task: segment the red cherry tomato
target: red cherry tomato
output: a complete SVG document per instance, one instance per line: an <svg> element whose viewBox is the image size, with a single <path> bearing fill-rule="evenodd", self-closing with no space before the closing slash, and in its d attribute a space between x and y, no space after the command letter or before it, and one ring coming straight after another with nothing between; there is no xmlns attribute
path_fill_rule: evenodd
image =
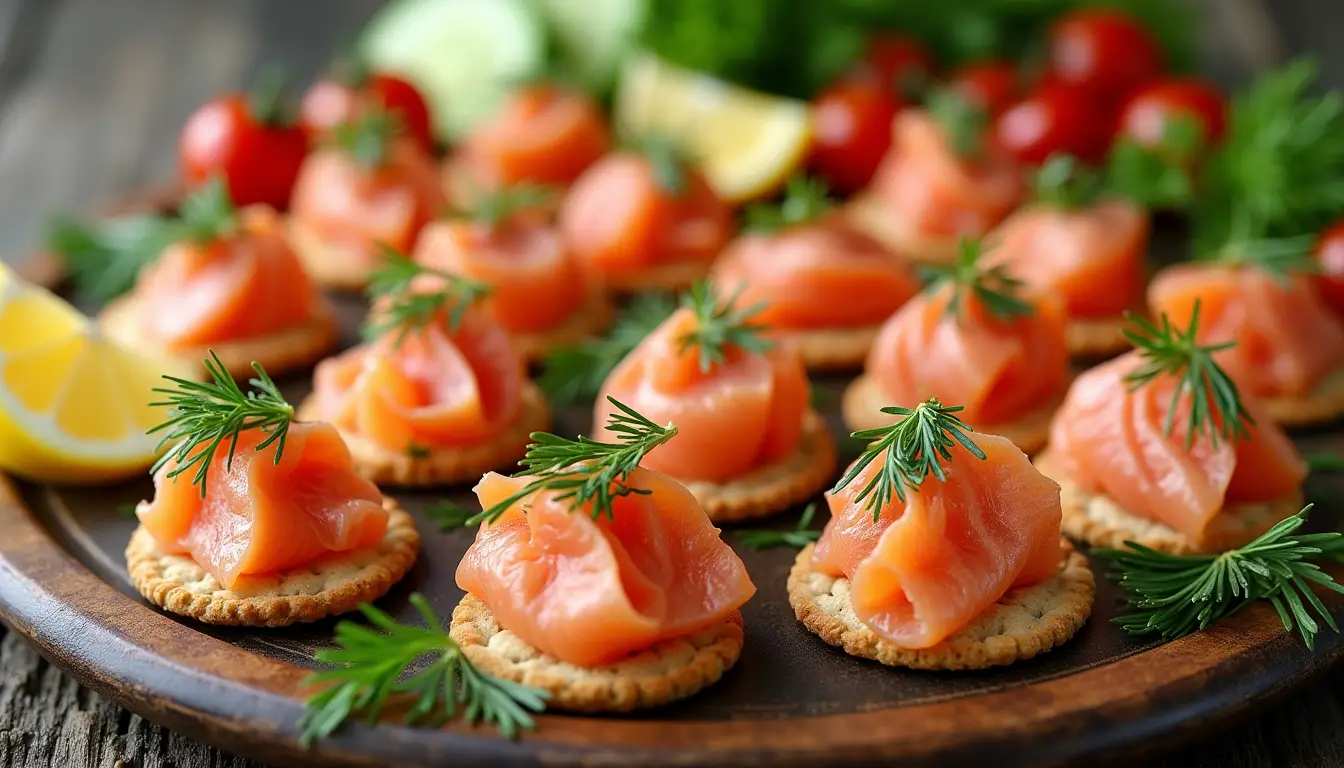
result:
<svg viewBox="0 0 1344 768"><path fill-rule="evenodd" d="M872 177L891 143L893 122L901 104L889 91L875 83L850 80L834 84L819 95L813 105L813 139L809 166L827 181L833 190L843 193L851 193L864 187Z"/></svg>
<svg viewBox="0 0 1344 768"><path fill-rule="evenodd" d="M1156 78L1162 72L1162 56L1159 46L1150 33L1131 17L1118 11L1105 8L1085 8L1063 15L1050 29L1048 64L1051 76L1057 81L1089 89L1101 99L1116 101L1123 100L1137 88Z"/></svg>
<svg viewBox="0 0 1344 768"><path fill-rule="evenodd" d="M1018 72L1009 62L991 61L969 65L953 73L947 86L959 94L969 102L983 109L992 117L1000 114L1011 105L1018 95Z"/></svg>
<svg viewBox="0 0 1344 768"><path fill-rule="evenodd" d="M1320 265L1320 274L1315 278L1319 295L1336 314L1344 318L1344 219L1333 225L1322 234L1315 251L1315 257Z"/></svg>
<svg viewBox="0 0 1344 768"><path fill-rule="evenodd" d="M284 209L308 146L307 136L296 126L270 123L255 113L246 94L231 94L210 101L195 111L186 122L179 140L180 171L184 185L189 189L200 185L215 175L222 174L226 180L234 203L239 206L260 203Z"/></svg>
<svg viewBox="0 0 1344 768"><path fill-rule="evenodd" d="M936 65L933 55L923 44L913 38L897 35L880 35L870 39L866 53L853 74L856 79L870 80L891 93L901 96L926 81L933 74Z"/></svg>
<svg viewBox="0 0 1344 768"><path fill-rule="evenodd" d="M333 79L327 79L316 82L305 95L300 108L300 122L311 137L316 137L355 117L363 103L371 103L399 116L406 133L431 150L434 145L429 109L419 91L407 81L393 75L375 72L359 78L356 86Z"/></svg>
<svg viewBox="0 0 1344 768"><path fill-rule="evenodd" d="M1043 85L1007 109L998 119L995 125L996 142L1025 164L1041 164L1054 153L1067 153L1089 162L1099 161L1105 154L1113 123L1108 109L1084 89L1056 83Z"/></svg>
<svg viewBox="0 0 1344 768"><path fill-rule="evenodd" d="M1147 147L1159 147L1162 143L1167 123L1176 116L1188 116L1199 121L1204 140L1211 144L1218 141L1225 133L1227 105L1224 96L1210 84L1196 79L1167 79L1145 87L1134 94L1124 108L1119 123L1119 135L1129 137Z"/></svg>

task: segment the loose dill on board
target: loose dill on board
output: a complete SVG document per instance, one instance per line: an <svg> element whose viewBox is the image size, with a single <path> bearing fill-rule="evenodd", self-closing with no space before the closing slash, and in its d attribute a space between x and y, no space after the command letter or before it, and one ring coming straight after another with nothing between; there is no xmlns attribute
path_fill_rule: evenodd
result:
<svg viewBox="0 0 1344 768"><path fill-rule="evenodd" d="M762 529L741 531L741 543L749 549L758 550L777 547L789 547L801 549L810 543L816 542L820 538L822 531L812 529L811 524L816 512L817 504L813 502L806 506L794 528L790 530L778 530Z"/></svg>
<svg viewBox="0 0 1344 768"><path fill-rule="evenodd" d="M490 294L490 286L484 282L445 271L421 265L387 245L379 245L382 263L370 275L366 294L372 306L363 328L365 339L376 339L391 331L397 334L396 343L400 343L408 334L431 323L441 316L446 317L449 329L456 329L471 306ZM426 280L425 288L414 285L421 280Z"/></svg>
<svg viewBox="0 0 1344 768"><path fill-rule="evenodd" d="M551 400L558 403L574 403L586 401L596 397L610 372L677 308L677 302L671 295L663 293L649 293L636 296L620 313L610 329L604 336L587 340L571 347L557 348L546 357L538 384Z"/></svg>

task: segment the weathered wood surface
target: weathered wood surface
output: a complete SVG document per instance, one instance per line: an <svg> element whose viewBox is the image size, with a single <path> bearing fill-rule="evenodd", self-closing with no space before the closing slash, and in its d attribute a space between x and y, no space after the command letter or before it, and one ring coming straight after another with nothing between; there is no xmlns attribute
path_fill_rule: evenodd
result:
<svg viewBox="0 0 1344 768"><path fill-rule="evenodd" d="M11 261L40 242L43 223L53 212L87 210L125 190L171 176L175 162L174 143L180 123L195 105L219 90L244 85L264 62L281 63L302 83L319 71L331 54L350 41L378 1L361 0L0 0L0 258ZM83 689L47 663L16 636L0 627L0 766L192 768L255 766L168 732ZM1163 766L1344 766L1344 675L1343 671L1261 715L1203 743L1183 748L1156 763ZM1217 11L1208 47L1234 37L1270 61L1286 52L1315 51L1321 56L1328 84L1344 85L1344 56L1335 38L1344 21L1344 5L1310 0L1274 0L1266 6L1282 37L1276 38L1254 15L1229 11L1243 0L1200 0ZM1244 74L1234 65L1218 64L1222 74Z"/></svg>

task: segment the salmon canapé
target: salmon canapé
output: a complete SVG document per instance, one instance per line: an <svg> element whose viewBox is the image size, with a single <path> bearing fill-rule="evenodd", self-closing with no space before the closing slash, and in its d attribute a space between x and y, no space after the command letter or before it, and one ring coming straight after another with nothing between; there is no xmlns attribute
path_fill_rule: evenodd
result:
<svg viewBox="0 0 1344 768"><path fill-rule="evenodd" d="M884 466L884 452L841 490L826 494L832 516L813 552L813 570L851 580L849 593L855 615L879 637L904 649L928 649L960 631L1014 588L1041 583L1057 572L1061 561L1059 486L1036 471L1024 453L1005 438L971 432L966 435L987 457L981 461L958 443L950 447L951 459L943 462L944 481L930 474L917 487L905 489L905 501L894 495L876 514L859 494Z"/></svg>
<svg viewBox="0 0 1344 768"><path fill-rule="evenodd" d="M355 474L350 453L334 427L325 423L290 424L279 463L275 461L276 443L259 450L255 447L269 436L258 428L241 432L231 462L228 450L217 450L207 472L205 496L192 481L195 467L175 477L167 476L178 464L170 459L156 474L154 501L142 501L136 511L140 521L165 554L186 554L218 580L223 589L232 589L247 577L276 573L308 564L326 555L352 551L378 544L387 528L388 517L379 488Z"/></svg>
<svg viewBox="0 0 1344 768"><path fill-rule="evenodd" d="M1053 422L1050 434L1050 461L1060 481L1073 483L1088 493L1104 495L1130 514L1161 523L1185 537L1197 548L1202 548L1207 529L1219 513L1231 506L1272 502L1296 495L1305 476L1306 466L1288 437L1267 416L1254 397L1242 393L1241 400L1248 416L1245 436L1214 439L1202 433L1189 440L1191 398L1183 396L1171 414L1172 396L1181 381L1167 373L1139 387L1127 379L1144 363L1136 351L1086 371L1077 378Z"/></svg>
<svg viewBox="0 0 1344 768"><path fill-rule="evenodd" d="M1305 275L1277 276L1255 266L1210 263L1177 265L1158 272L1147 292L1151 311L1169 316L1172 322L1182 326L1189 321L1198 302L1200 309L1198 341L1205 344L1236 343L1214 356L1244 391L1263 399L1306 398L1344 366L1344 322L1331 313Z"/></svg>
<svg viewBox="0 0 1344 768"><path fill-rule="evenodd" d="M722 540L691 493L670 478L647 469L634 469L625 484L642 492L613 497L611 515L594 518L588 509L572 509L556 490L544 490L512 504L497 520L482 525L457 570L457 586L484 602L498 618L499 624L535 648L562 661L586 667L611 663L663 640L684 636L730 618L756 591L740 559ZM512 478L490 473L475 488L482 507L488 509L521 490L530 478Z"/></svg>
<svg viewBox="0 0 1344 768"><path fill-rule="evenodd" d="M660 163L673 164L660 175L650 157L634 152L617 152L603 158L588 168L569 190L559 210L558 224L568 246L612 287L626 289L647 287L682 288L702 277L732 235L732 208L719 198L700 173L671 157L658 159Z"/></svg>

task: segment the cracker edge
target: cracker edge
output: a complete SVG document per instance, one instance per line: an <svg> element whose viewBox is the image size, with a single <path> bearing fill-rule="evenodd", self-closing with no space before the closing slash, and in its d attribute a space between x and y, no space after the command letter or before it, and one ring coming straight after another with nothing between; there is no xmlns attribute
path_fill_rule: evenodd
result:
<svg viewBox="0 0 1344 768"><path fill-rule="evenodd" d="M354 292L362 290L367 286L370 274L376 269L376 258L360 249L329 244L294 216L288 214L285 218L285 229L288 240L307 274L320 285L343 292Z"/></svg>
<svg viewBox="0 0 1344 768"><path fill-rule="evenodd" d="M689 289L695 282L709 276L714 260L674 260L642 269L619 274L604 273L601 269L592 268L608 289L616 293L626 295L649 291L661 291L668 292Z"/></svg>
<svg viewBox="0 0 1344 768"><path fill-rule="evenodd" d="M1302 427L1323 425L1337 420L1344 415L1344 366L1325 379L1311 392L1304 396L1270 397L1261 396L1259 400L1274 421L1287 427Z"/></svg>
<svg viewBox="0 0 1344 768"><path fill-rule="evenodd" d="M852 199L844 208L845 215L855 227L899 256L924 264L945 265L955 263L958 254L956 237L927 237L914 235L891 219L884 211L881 204L870 194L863 194Z"/></svg>
<svg viewBox="0 0 1344 768"><path fill-rule="evenodd" d="M554 349L576 344L605 331L613 321L615 313L613 304L603 289L595 284L589 291L584 303L559 325L544 331L510 334L514 349L528 363L539 363Z"/></svg>
<svg viewBox="0 0 1344 768"><path fill-rule="evenodd" d="M126 549L127 570L133 585L147 601L170 613L186 616L207 624L228 626L281 627L313 621L356 610L360 604L370 602L382 596L408 573L418 556L420 537L413 518L392 499L384 497L384 506L389 512L388 529L377 546L382 552L377 560L363 567L352 576L316 594L238 597L224 589L209 595L192 593L178 582L163 577L163 561L168 558L189 559L184 556L166 556L144 526L137 527ZM306 575L320 574L323 569L302 568L280 573L270 577L283 582L288 574L300 572ZM321 561L324 568L340 567L346 559L341 556L329 556ZM362 549L344 555L363 554Z"/></svg>
<svg viewBox="0 0 1344 768"><path fill-rule="evenodd" d="M1129 325L1123 314L1112 317L1090 318L1068 318L1066 324L1066 346L1071 357L1098 358L1113 356L1131 348L1131 343L1123 336L1123 330Z"/></svg>
<svg viewBox="0 0 1344 768"><path fill-rule="evenodd" d="M660 642L631 657L662 654L685 642L691 641L696 649L694 656L684 665L653 675L632 675L606 667L587 669L565 663L530 648L535 656L521 662L511 661L489 647L489 639L503 632L490 608L477 597L467 594L453 611L449 633L472 663L486 674L548 691L548 707L582 713L603 713L626 712L659 706L688 697L717 682L740 658L744 640L743 621L740 612L735 611L718 624L685 636Z"/></svg>
<svg viewBox="0 0 1344 768"><path fill-rule="evenodd" d="M861 368L882 327L880 323L872 325L849 328L789 329L776 329L774 335L792 342L798 351L806 367L811 370L841 371Z"/></svg>
<svg viewBox="0 0 1344 768"><path fill-rule="evenodd" d="M435 448L426 456L414 457L406 453L391 451L360 435L338 427L342 437L349 449L358 473L376 484L406 487L428 487L478 480L485 472L511 466L523 457L530 442L532 433L549 429L551 422L551 411L541 390L534 383L526 382L521 392L522 406L517 417L507 430L497 435L488 443L472 446ZM299 420L321 420L324 416L317 412L315 399L311 395L300 404L297 412Z"/></svg>
<svg viewBox="0 0 1344 768"><path fill-rule="evenodd" d="M928 649L904 649L880 638L869 627L854 628L838 616L825 612L815 601L819 595L811 587L813 544L809 544L798 555L788 577L789 601L802 625L829 644L840 647L848 654L887 665L927 670L973 670L1005 665L1035 657L1068 641L1082 628L1091 614L1095 595L1095 577L1085 557L1066 540L1061 543L1065 554L1056 578L1064 580L1064 591L1055 606L1039 618L1037 627L1030 632L1011 635L998 634L978 641L962 637L969 627ZM1018 594L1038 589L1037 585L1010 591Z"/></svg>

